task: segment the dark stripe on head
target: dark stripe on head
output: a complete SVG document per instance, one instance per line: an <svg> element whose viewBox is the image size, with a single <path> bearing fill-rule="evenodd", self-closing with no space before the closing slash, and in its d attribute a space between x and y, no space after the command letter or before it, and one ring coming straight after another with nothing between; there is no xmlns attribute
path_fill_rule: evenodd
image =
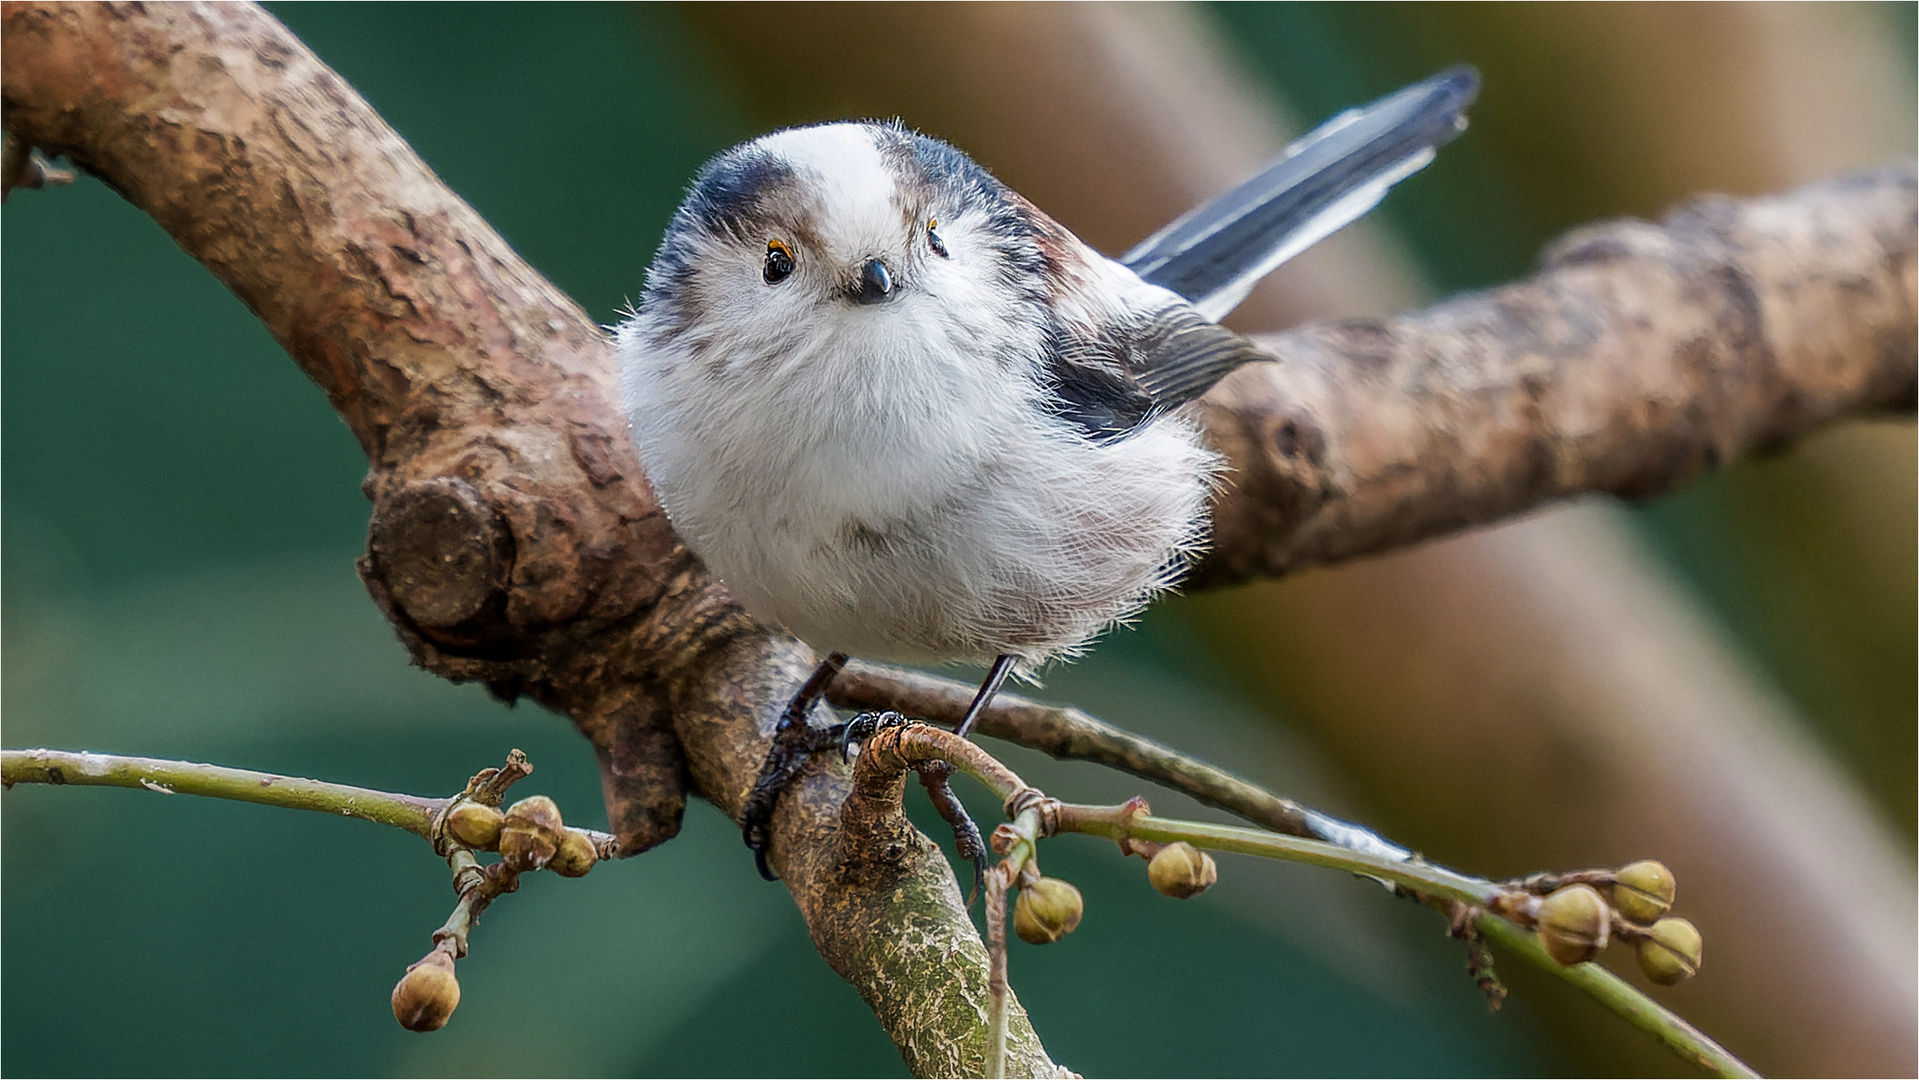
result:
<svg viewBox="0 0 1919 1080"><path fill-rule="evenodd" d="M785 163L764 150L750 144L725 153L709 161L696 177L680 212L713 235L747 237L753 230L749 226L760 209L773 194L794 182L794 171Z"/></svg>
<svg viewBox="0 0 1919 1080"><path fill-rule="evenodd" d="M647 272L643 294L646 304L675 300L682 323L698 316L686 309L691 299L684 294L694 269L692 261L698 250L693 234L757 244L767 225L762 211L770 201L796 181L793 170L780 159L751 143L732 148L708 161L697 174L667 228L661 246Z"/></svg>

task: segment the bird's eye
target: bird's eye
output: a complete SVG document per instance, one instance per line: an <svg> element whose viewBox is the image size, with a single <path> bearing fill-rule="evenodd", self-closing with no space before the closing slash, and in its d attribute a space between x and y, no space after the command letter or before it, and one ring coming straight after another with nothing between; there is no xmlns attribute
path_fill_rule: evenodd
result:
<svg viewBox="0 0 1919 1080"><path fill-rule="evenodd" d="M950 257L945 243L937 232L938 220L934 219L929 222L927 229L927 238L932 251L943 258Z"/></svg>
<svg viewBox="0 0 1919 1080"><path fill-rule="evenodd" d="M795 260L791 250L783 241L771 239L768 243L763 268L763 278L767 284L774 285L786 279L794 270Z"/></svg>

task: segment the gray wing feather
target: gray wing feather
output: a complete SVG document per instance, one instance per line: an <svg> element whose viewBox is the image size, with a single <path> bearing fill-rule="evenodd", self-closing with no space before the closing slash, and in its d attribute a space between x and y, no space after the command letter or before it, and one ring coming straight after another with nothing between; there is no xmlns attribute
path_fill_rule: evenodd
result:
<svg viewBox="0 0 1919 1080"><path fill-rule="evenodd" d="M1052 411L1088 439L1102 443L1124 438L1152 419L1204 393L1225 374L1249 362L1267 357L1252 342L1205 318L1187 304L1171 303L1132 325L1107 328L1095 337L1063 330L1055 335L1049 350L1049 385Z"/></svg>
<svg viewBox="0 0 1919 1080"><path fill-rule="evenodd" d="M1476 96L1480 80L1475 69L1462 65L1412 85L1370 105L1343 113L1291 145L1260 173L1221 197L1191 211L1127 253L1120 261L1145 280L1187 298L1207 319L1218 320L1233 309L1259 280L1288 259L1372 209L1391 186L1428 163L1437 149L1465 127L1464 110Z"/></svg>

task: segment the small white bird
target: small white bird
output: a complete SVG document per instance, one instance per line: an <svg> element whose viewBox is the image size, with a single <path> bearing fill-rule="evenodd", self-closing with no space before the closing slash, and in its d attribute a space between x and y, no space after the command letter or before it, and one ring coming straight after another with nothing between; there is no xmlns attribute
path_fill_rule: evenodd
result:
<svg viewBox="0 0 1919 1080"><path fill-rule="evenodd" d="M991 663L991 670L958 730L966 735L1007 675L1074 653L1174 583L1207 538L1206 502L1221 466L1182 407L1239 365L1266 357L1218 322L1264 274L1367 211L1460 130L1479 79L1459 67L1328 121L1235 190L1179 219L1116 262L1101 255L950 145L890 123L840 123L778 131L725 152L703 168L669 226L635 315L617 330L626 411L645 472L678 533L748 612L828 654L782 716L778 739L742 816L764 873L765 821L780 789L819 739L804 720L850 653L890 661Z"/></svg>

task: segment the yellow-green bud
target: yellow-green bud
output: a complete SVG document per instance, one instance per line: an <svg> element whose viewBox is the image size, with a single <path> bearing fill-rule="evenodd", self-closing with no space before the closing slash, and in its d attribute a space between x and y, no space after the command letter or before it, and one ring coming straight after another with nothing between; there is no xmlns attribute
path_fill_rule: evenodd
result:
<svg viewBox="0 0 1919 1080"><path fill-rule="evenodd" d="M1537 933L1548 954L1559 964L1571 965L1590 960L1606 947L1610 928L1610 911L1601 895L1591 887L1583 884L1570 886L1557 890L1542 901L1538 910Z"/></svg>
<svg viewBox="0 0 1919 1080"><path fill-rule="evenodd" d="M1669 869L1657 861L1642 860L1620 868L1616 874L1616 882L1611 891L1613 904L1620 914L1634 923L1650 924L1665 915L1671 908L1676 893L1676 881Z"/></svg>
<svg viewBox="0 0 1919 1080"><path fill-rule="evenodd" d="M1217 866L1211 857L1184 840L1164 845L1149 861L1149 878L1154 888L1164 895L1183 899L1198 895L1213 885L1217 879Z"/></svg>
<svg viewBox="0 0 1919 1080"><path fill-rule="evenodd" d="M1083 899L1078 889L1064 880L1044 877L1020 889L1016 903L1014 923L1016 934L1030 944L1046 944L1056 941L1072 932L1080 922L1083 914Z"/></svg>
<svg viewBox="0 0 1919 1080"><path fill-rule="evenodd" d="M391 1004L395 1017L405 1029L416 1032L434 1031L444 1026L460 1002L460 988L453 970L453 961L446 953L436 950L427 957L411 966L392 991Z"/></svg>
<svg viewBox="0 0 1919 1080"><path fill-rule="evenodd" d="M516 802L504 812L509 824L518 821L556 831L564 826L558 805L549 797L542 795L534 795Z"/></svg>
<svg viewBox="0 0 1919 1080"><path fill-rule="evenodd" d="M557 851L546 867L563 876L578 878L584 876L592 869L598 858L593 842L584 833L570 829L564 829Z"/></svg>
<svg viewBox="0 0 1919 1080"><path fill-rule="evenodd" d="M504 865L517 872L529 872L546 867L558 850L558 845L552 833L533 827L508 825L500 834L499 849Z"/></svg>
<svg viewBox="0 0 1919 1080"><path fill-rule="evenodd" d="M448 816L445 829L460 843L470 848L481 850L495 850L498 844L504 818L497 808L474 802L462 802Z"/></svg>
<svg viewBox="0 0 1919 1080"><path fill-rule="evenodd" d="M1638 945L1638 957L1642 970L1653 982L1670 987L1696 974L1703 960L1703 940L1694 925L1684 918L1662 918L1652 925L1647 935Z"/></svg>
<svg viewBox="0 0 1919 1080"><path fill-rule="evenodd" d="M566 831L556 804L547 796L532 796L516 803L506 811L499 841L499 850L504 864L514 871L525 872L540 869L548 864L558 851L562 834Z"/></svg>

